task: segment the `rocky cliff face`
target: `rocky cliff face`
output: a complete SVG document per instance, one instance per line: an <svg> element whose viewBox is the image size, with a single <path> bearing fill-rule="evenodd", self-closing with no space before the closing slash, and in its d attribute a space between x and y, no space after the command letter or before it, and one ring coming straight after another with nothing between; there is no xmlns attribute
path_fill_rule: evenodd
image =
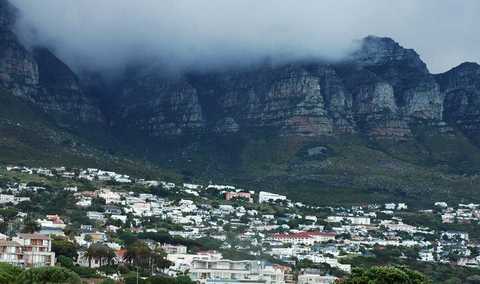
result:
<svg viewBox="0 0 480 284"><path fill-rule="evenodd" d="M98 105L97 99L88 95L82 88L76 75L60 60L48 50L43 48L35 48L33 51L33 56L37 65L39 74L39 79L36 93L30 96L31 100L47 112L59 117L62 122L67 123L73 123L77 122L102 124L104 121L103 116Z"/></svg>
<svg viewBox="0 0 480 284"><path fill-rule="evenodd" d="M0 0L0 87L19 97L24 98L36 104L63 124L71 126L76 123L102 123L103 119L97 104L94 99L89 97L80 87L75 74L62 62L46 49L38 48L31 50L22 45L13 30L16 16L16 11L7 0Z"/></svg>
<svg viewBox="0 0 480 284"><path fill-rule="evenodd" d="M108 117L108 123L123 131L133 130L149 137L176 137L189 134L224 135L263 131L284 136L329 137L345 134L356 134L377 139L412 140L416 126L425 124L441 128L446 124L457 127L471 137L480 133L480 105L479 66L475 64L463 64L444 74L432 75L414 50L402 47L392 39L369 36L362 40L359 49L342 62L330 63L323 62L295 63L276 66L266 64L249 68L218 72L186 74L173 78L165 76L161 68L145 66L131 70L112 90L89 79L82 83L72 71L49 51L42 48L31 50L23 47L12 30L15 20L15 9L5 0L0 0L0 86L17 96L26 98L68 126L78 122L104 125L106 113ZM92 88L96 94L113 93L102 105L98 99L91 95Z"/></svg>
<svg viewBox="0 0 480 284"><path fill-rule="evenodd" d="M124 85L118 112L124 123L134 128L140 128L151 136L179 135L189 131L218 134L270 128L285 136L333 136L345 133L362 133L375 138L408 139L412 136L411 126L419 123L442 124L444 109L444 93L416 52L402 47L390 38L369 37L364 39L360 49L344 62L333 64L317 62L308 64L300 63L281 66L264 66L243 70L205 74L190 74L173 80L160 77L157 70L143 70Z"/></svg>
<svg viewBox="0 0 480 284"><path fill-rule="evenodd" d="M436 78L440 85L440 89L445 96L444 109L444 116L446 121L451 124L457 126L468 136L475 139L480 142L480 65L473 63L464 63L443 74L436 75Z"/></svg>
<svg viewBox="0 0 480 284"><path fill-rule="evenodd" d="M16 12L15 8L11 6L9 2L5 0L1 0L0 3L0 86L9 90L16 95L19 96L27 97L34 93L39 81L38 67L34 61L33 57L19 42L13 31L13 27L15 22Z"/></svg>

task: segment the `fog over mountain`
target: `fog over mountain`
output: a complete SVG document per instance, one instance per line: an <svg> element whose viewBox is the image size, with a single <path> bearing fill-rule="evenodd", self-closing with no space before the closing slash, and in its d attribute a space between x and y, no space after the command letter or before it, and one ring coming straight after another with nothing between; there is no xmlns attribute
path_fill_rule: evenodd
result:
<svg viewBox="0 0 480 284"><path fill-rule="evenodd" d="M82 67L106 69L117 69L132 61L157 59L173 68L191 68L200 69L258 62L268 57L275 61L306 58L339 59L355 47L354 41L370 34L393 37L405 46L415 48L433 72L442 72L464 61L480 61L480 33L475 27L480 26L480 2L475 0L406 0L402 1L366 0L361 1L351 0L282 0L234 0L230 1L218 0L81 0L12 0L22 13L17 27L24 41L36 45L45 45L54 49L61 58L76 68Z"/></svg>

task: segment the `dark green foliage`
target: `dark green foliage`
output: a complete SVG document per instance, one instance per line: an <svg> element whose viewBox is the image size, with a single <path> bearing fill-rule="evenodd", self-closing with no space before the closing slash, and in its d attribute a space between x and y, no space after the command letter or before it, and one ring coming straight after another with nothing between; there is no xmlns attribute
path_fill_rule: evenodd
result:
<svg viewBox="0 0 480 284"><path fill-rule="evenodd" d="M25 219L23 224L21 232L24 233L32 233L36 232L40 230L40 226L38 222L34 219L30 217Z"/></svg>
<svg viewBox="0 0 480 284"><path fill-rule="evenodd" d="M432 282L422 274L404 267L390 267L384 266L382 267L379 266L366 269L354 269L351 275L347 277L339 283L344 284L428 284Z"/></svg>
<svg viewBox="0 0 480 284"><path fill-rule="evenodd" d="M89 266L91 266L91 263L93 259L98 260L100 264L100 266L105 265L112 264L113 259L115 256L114 252L111 248L104 244L98 243L94 243L90 245L85 254L85 257L87 257L89 261Z"/></svg>
<svg viewBox="0 0 480 284"><path fill-rule="evenodd" d="M480 275L480 270L478 269L458 266L454 266L446 264L432 263L421 262L410 259L402 259L397 257L399 251L387 252L380 252L381 250L377 249L373 251L373 256L367 257L356 257L343 259L342 262L351 264L354 267L365 269L376 266L382 266L386 265L391 266L403 266L420 272L432 279L433 283L437 284L456 283L458 279L462 280L458 283L466 283L468 277L476 275Z"/></svg>
<svg viewBox="0 0 480 284"><path fill-rule="evenodd" d="M127 251L124 257L127 262L135 267L139 267L143 270L147 269L151 269L160 270L168 267L172 265L172 263L166 259L166 254L163 250L159 249L151 250L145 242L139 240L134 242L127 247Z"/></svg>
<svg viewBox="0 0 480 284"><path fill-rule="evenodd" d="M78 256L77 249L78 249L76 245L72 242L67 239L57 237L52 240L52 251L55 252L55 253L57 257L61 256L65 256L75 260Z"/></svg>
<svg viewBox="0 0 480 284"><path fill-rule="evenodd" d="M61 266L69 269L73 269L75 265L74 266L74 262L72 258L63 255L59 255L57 259L57 265L59 264Z"/></svg>
<svg viewBox="0 0 480 284"><path fill-rule="evenodd" d="M74 272L62 267L43 267L41 268L34 268L23 271L18 277L17 283L28 284L80 284L81 282L80 277Z"/></svg>
<svg viewBox="0 0 480 284"><path fill-rule="evenodd" d="M92 268L79 266L76 266L71 269L81 277L84 278L92 278L97 277L97 272L96 270Z"/></svg>
<svg viewBox="0 0 480 284"><path fill-rule="evenodd" d="M18 276L18 275L22 273L22 269L11 265L9 264L0 262L0 283L5 284L17 284L16 280Z"/></svg>

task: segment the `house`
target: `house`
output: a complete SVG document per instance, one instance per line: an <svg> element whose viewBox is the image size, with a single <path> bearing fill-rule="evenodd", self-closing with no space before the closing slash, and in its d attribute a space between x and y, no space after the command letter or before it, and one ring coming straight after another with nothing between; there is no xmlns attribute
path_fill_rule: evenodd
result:
<svg viewBox="0 0 480 284"><path fill-rule="evenodd" d="M300 274L298 277L297 283L300 284L331 284L335 283L338 279L337 277L333 276L316 274L304 273L305 274Z"/></svg>
<svg viewBox="0 0 480 284"><path fill-rule="evenodd" d="M287 200L287 198L286 196L268 192L262 191L260 191L259 194L259 203L269 202L281 200Z"/></svg>
<svg viewBox="0 0 480 284"><path fill-rule="evenodd" d="M186 254L187 252L187 247L182 245L174 245L168 244L164 244L160 247L168 254Z"/></svg>
<svg viewBox="0 0 480 284"><path fill-rule="evenodd" d="M297 244L312 245L317 242L325 242L335 240L336 233L324 232L300 232L296 233L282 233L274 234L272 237L273 240L278 241L285 244Z"/></svg>
<svg viewBox="0 0 480 284"><path fill-rule="evenodd" d="M5 239L1 239L0 242L0 262L4 262L17 266L23 266L24 264L23 253L23 248L18 242L12 241Z"/></svg>
<svg viewBox="0 0 480 284"><path fill-rule="evenodd" d="M333 276L327 275L322 275L322 271L319 269L302 269L299 274L298 277L297 284L329 284L336 283L336 282L338 278Z"/></svg>
<svg viewBox="0 0 480 284"><path fill-rule="evenodd" d="M236 284L245 283L281 284L284 284L284 275L282 270L274 267L266 267L264 263L258 261L246 260L236 261L223 259L215 260L194 259L189 273L191 279L199 283L232 283Z"/></svg>
<svg viewBox="0 0 480 284"><path fill-rule="evenodd" d="M252 204L253 200L251 193L247 192L226 192L225 195L225 200L229 201L235 198L239 198L246 199L250 202L251 202Z"/></svg>
<svg viewBox="0 0 480 284"><path fill-rule="evenodd" d="M395 210L396 208L396 204L394 203L386 203L385 205L385 209L388 210Z"/></svg>
<svg viewBox="0 0 480 284"><path fill-rule="evenodd" d="M118 220L125 224L127 220L127 216L125 215L112 215L109 217L113 220Z"/></svg>
<svg viewBox="0 0 480 284"><path fill-rule="evenodd" d="M40 234L17 234L17 236L12 238L12 241L17 243L21 246L23 262L23 266L30 267L53 266L55 263L55 253L51 251L51 240L48 236Z"/></svg>
<svg viewBox="0 0 480 284"><path fill-rule="evenodd" d="M103 221L105 220L105 216L104 213L95 211L88 211L87 213L87 217L92 220L97 221Z"/></svg>
<svg viewBox="0 0 480 284"><path fill-rule="evenodd" d="M370 225L370 217L364 216L328 216L326 220L328 222L339 223L344 221L350 223L354 225Z"/></svg>
<svg viewBox="0 0 480 284"><path fill-rule="evenodd" d="M98 197L102 198L104 199L106 204L111 204L120 203L121 201L121 197L119 193L112 191L108 189L102 189L98 195Z"/></svg>
<svg viewBox="0 0 480 284"><path fill-rule="evenodd" d="M38 219L37 221L39 224L41 228L40 234L49 235L64 235L63 231L65 230L66 225L63 221L59 216L55 214L56 215L48 215L47 214L46 219Z"/></svg>

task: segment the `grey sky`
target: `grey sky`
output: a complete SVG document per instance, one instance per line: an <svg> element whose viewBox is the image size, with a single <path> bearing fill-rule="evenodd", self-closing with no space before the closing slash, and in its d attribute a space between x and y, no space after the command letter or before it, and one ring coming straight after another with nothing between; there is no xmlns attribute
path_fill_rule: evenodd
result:
<svg viewBox="0 0 480 284"><path fill-rule="evenodd" d="M475 0L306 0L11 0L23 13L18 27L25 39L36 44L43 44L55 48L60 56L72 65L99 68L117 68L132 60L156 57L173 66L200 68L258 61L268 56L276 60L315 57L339 58L351 49L353 40L369 35L390 36L404 46L417 50L432 72L442 72L464 61L480 61L480 1Z"/></svg>

